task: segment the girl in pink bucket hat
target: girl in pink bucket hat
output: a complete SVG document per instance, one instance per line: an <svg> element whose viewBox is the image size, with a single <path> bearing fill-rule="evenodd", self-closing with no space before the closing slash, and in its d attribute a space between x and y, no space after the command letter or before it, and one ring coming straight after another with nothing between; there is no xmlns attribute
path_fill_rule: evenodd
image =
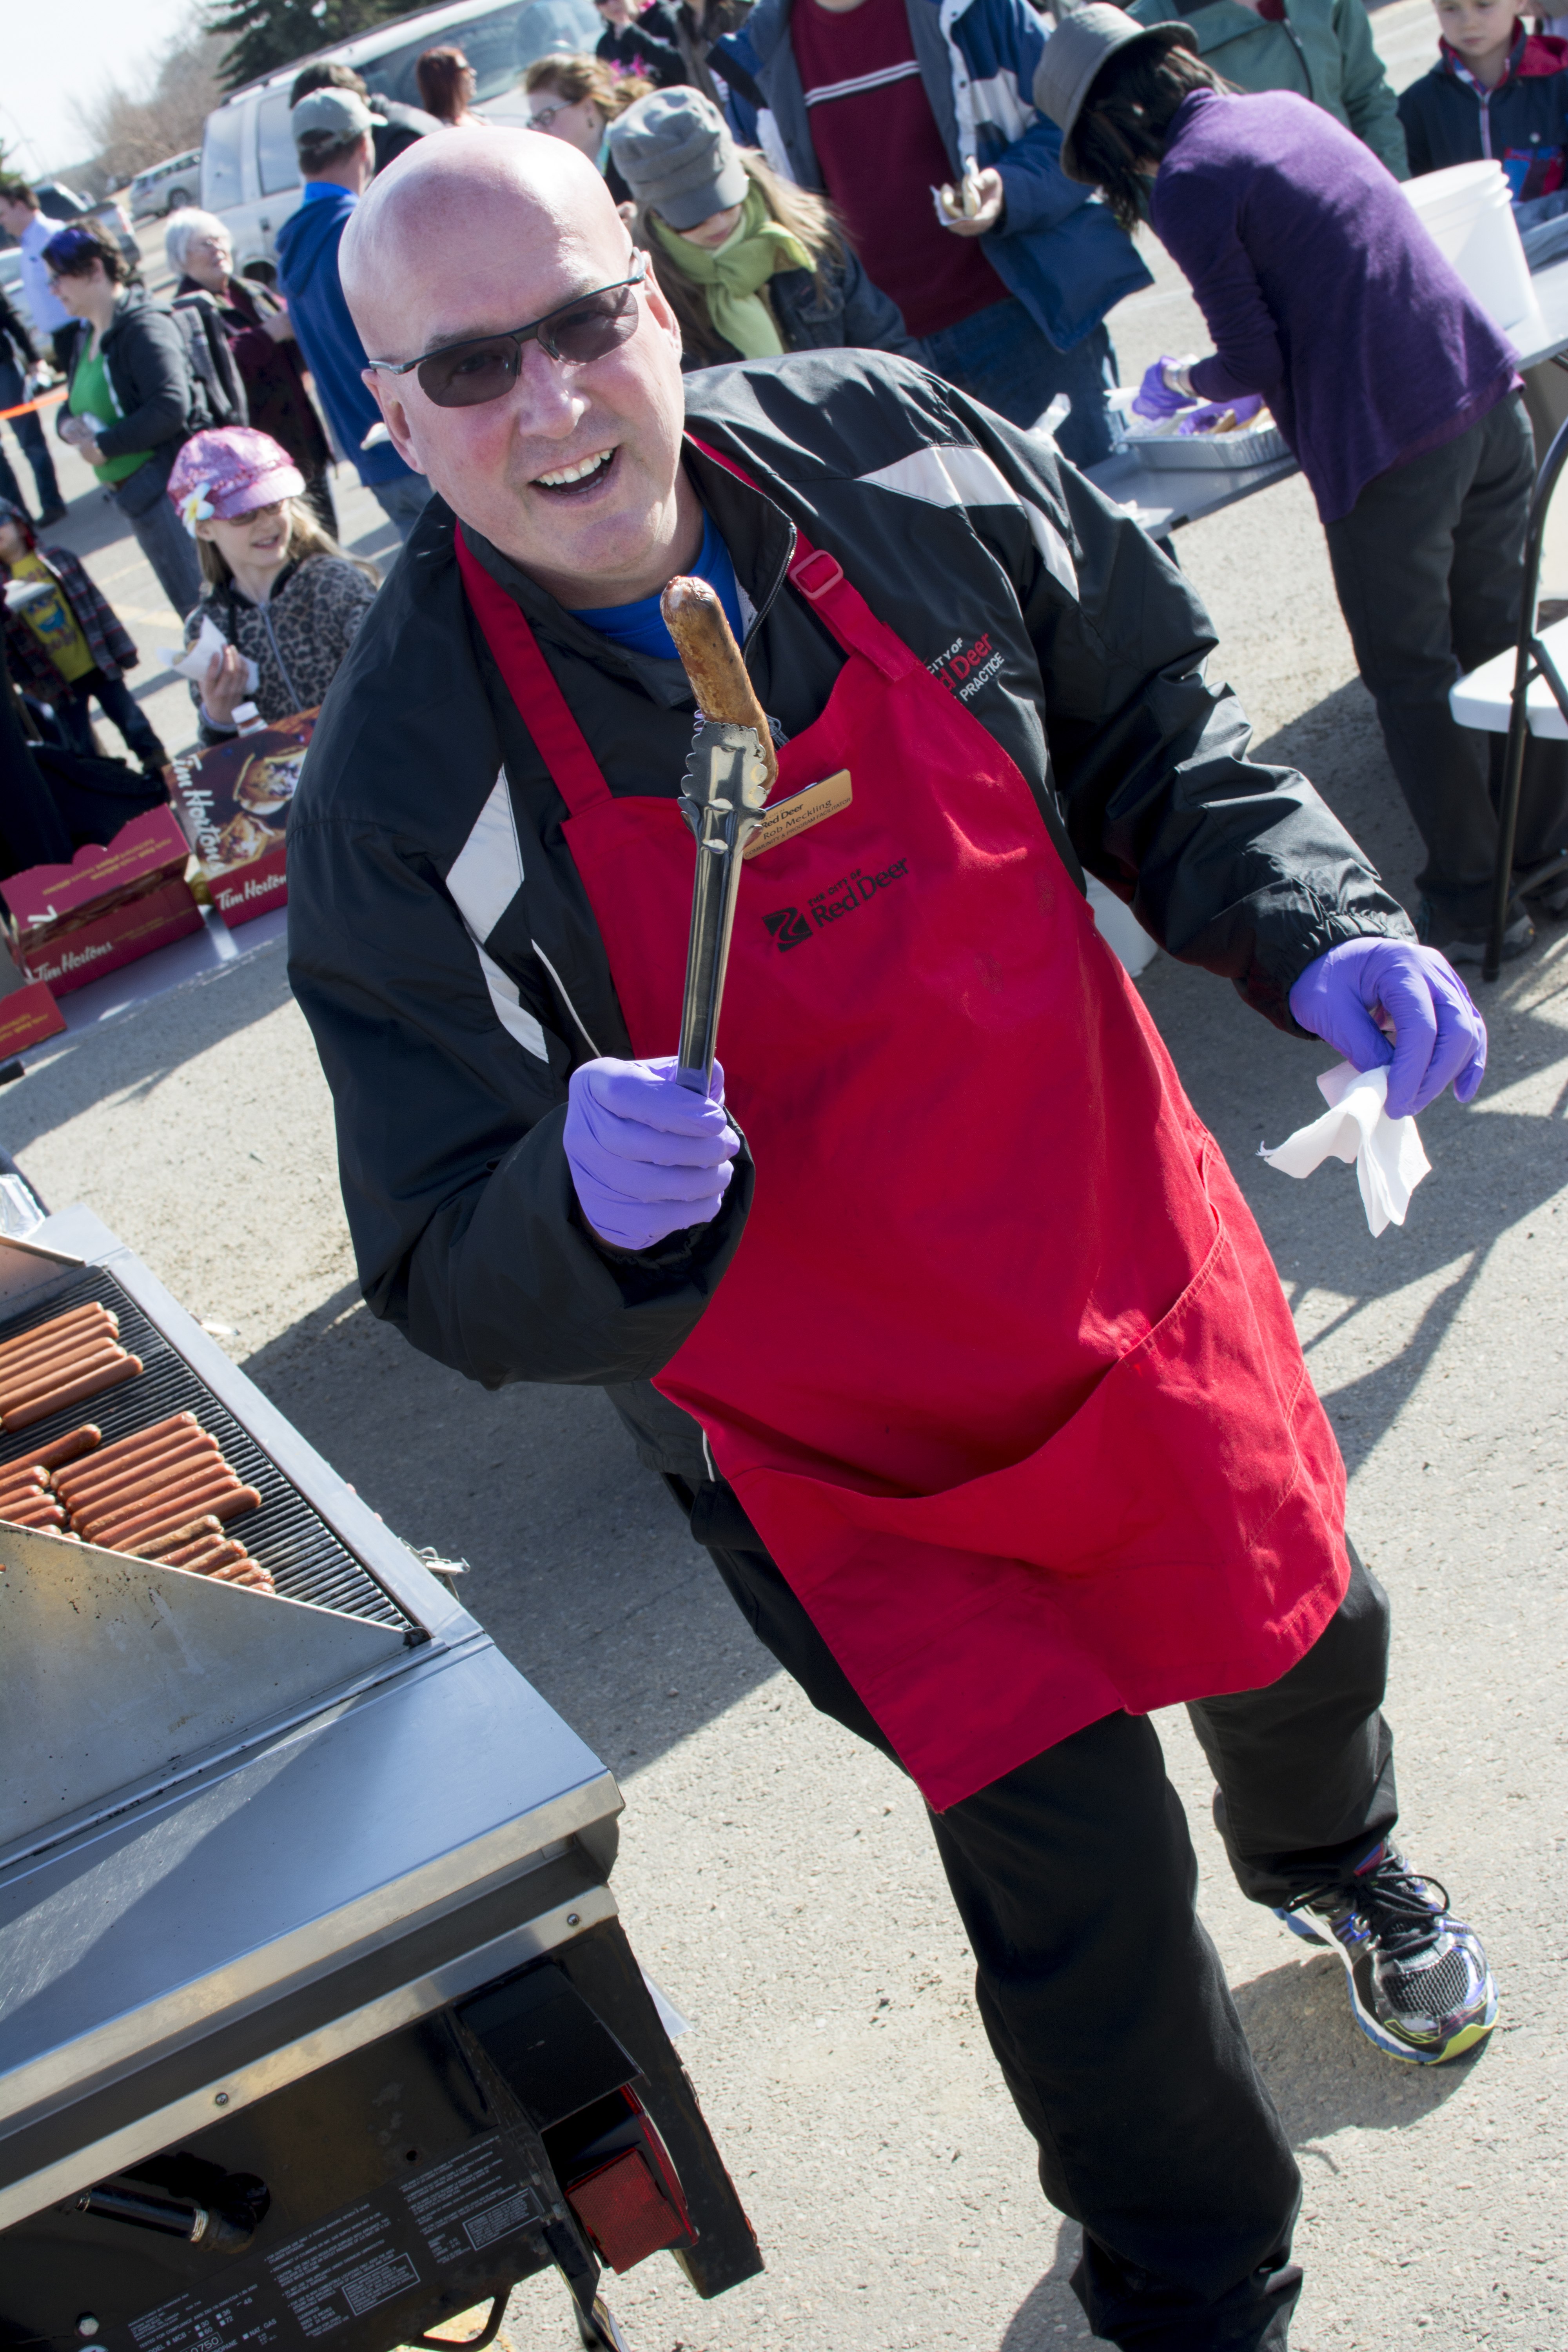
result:
<svg viewBox="0 0 1568 2352"><path fill-rule="evenodd" d="M181 448L169 479L168 495L196 543L205 584L200 601L184 624L187 650L208 632L219 638L200 685L193 684L205 744L234 734L236 708L251 701L268 722L319 706L367 610L380 578L374 567L344 553L304 500L305 478L279 442L251 426L234 426L196 433Z"/></svg>

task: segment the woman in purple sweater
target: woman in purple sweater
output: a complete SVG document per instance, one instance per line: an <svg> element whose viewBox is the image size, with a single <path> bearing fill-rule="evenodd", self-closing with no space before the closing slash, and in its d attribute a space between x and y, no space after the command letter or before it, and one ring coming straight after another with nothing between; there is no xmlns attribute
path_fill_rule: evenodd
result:
<svg viewBox="0 0 1568 2352"><path fill-rule="evenodd" d="M1147 372L1137 404L1145 415L1170 415L1189 404L1263 394L1314 492L1361 677L1374 698L1389 758L1426 845L1419 934L1458 961L1483 955L1497 832L1491 778L1505 740L1457 727L1447 698L1454 679L1514 643L1522 588L1524 536L1535 461L1511 349L1447 264L1386 167L1330 115L1291 93L1233 93L1195 54L1195 36L1180 23L1144 28L1114 6L1093 5L1067 16L1047 46L1035 81L1035 103L1062 128L1062 168L1099 189L1126 227L1146 216L1190 282L1216 348L1206 359L1159 362ZM1553 746L1532 745L1521 806L1518 863L1528 869L1568 848L1568 764ZM1510 908L1505 953L1521 953L1534 935L1522 899ZM1543 904L1568 913L1568 883L1559 874Z"/></svg>

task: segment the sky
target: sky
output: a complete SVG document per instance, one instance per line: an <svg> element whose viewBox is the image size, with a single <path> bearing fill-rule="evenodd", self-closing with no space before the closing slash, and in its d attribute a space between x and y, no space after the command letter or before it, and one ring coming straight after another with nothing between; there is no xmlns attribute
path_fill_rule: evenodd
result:
<svg viewBox="0 0 1568 2352"><path fill-rule="evenodd" d="M40 178L80 160L89 144L72 109L73 98L86 103L108 82L139 89L159 52L192 15L191 0L69 0L69 6L23 5L21 0L7 0L0 45L0 136L22 170Z"/></svg>

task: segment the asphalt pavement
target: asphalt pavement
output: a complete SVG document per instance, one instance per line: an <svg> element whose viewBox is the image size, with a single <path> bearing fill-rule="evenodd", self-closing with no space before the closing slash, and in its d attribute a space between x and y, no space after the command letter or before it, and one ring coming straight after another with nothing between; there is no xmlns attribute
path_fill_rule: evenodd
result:
<svg viewBox="0 0 1568 2352"><path fill-rule="evenodd" d="M1036 2352L1089 2340L1068 2284L1076 2231L1041 2203L1026 2137L992 2066L970 1994L971 1967L914 1792L890 1766L820 1717L771 1665L595 1392L519 1389L491 1397L416 1356L360 1306L336 1186L330 1101L274 949L48 1052L0 1097L0 1133L52 1206L83 1199L136 1249L400 1534L469 1560L465 1597L518 1664L617 1772L627 1801L616 1886L637 1954L694 2026L680 2046L765 2250L766 2275L705 2306L661 2257L610 2288L635 2352ZM1502 1993L1500 2028L1477 2060L1437 2071L1394 2065L1354 2031L1336 1959L1312 1954L1235 1892L1208 1820L1209 1783L1183 1717L1159 1722L1202 1864L1201 1904L1306 2177L1297 2352L1407 2352L1431 2346L1561 2352L1568 2338L1563 2231L1565 1874L1564 1361L1568 929L1552 926L1482 999L1493 1042L1488 1083L1469 1110L1445 1100L1421 1120L1432 1168L1404 1227L1371 1240L1348 1168L1294 1183L1256 1158L1320 1108L1313 1079L1333 1055L1271 1031L1225 984L1158 958L1140 987L1269 1240L1351 1471L1351 1527L1394 1607L1394 1720L1408 1850L1486 1934ZM1417 854L1334 603L1321 530L1299 478L1180 534L1180 559L1215 614L1224 675L1255 720L1258 755L1303 766L1410 905ZM61 531L158 644L159 601L132 541L110 539L89 490ZM1112 321L1125 374L1202 335L1168 271ZM515 2352L574 2342L563 2294L543 2278L518 2291L506 2326ZM175 744L184 688L154 677L151 696ZM356 491L344 503L368 544L379 515Z"/></svg>

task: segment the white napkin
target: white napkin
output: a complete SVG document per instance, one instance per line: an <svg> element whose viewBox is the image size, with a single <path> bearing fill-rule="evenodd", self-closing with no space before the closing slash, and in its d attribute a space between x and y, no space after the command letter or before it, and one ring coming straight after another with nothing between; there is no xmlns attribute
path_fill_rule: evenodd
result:
<svg viewBox="0 0 1568 2352"><path fill-rule="evenodd" d="M159 657L165 667L200 685L213 659L226 649L227 642L215 625L209 614L204 614L200 633L188 649L160 647ZM258 682L258 667L254 660L245 656L247 692L254 695Z"/></svg>
<svg viewBox="0 0 1568 2352"><path fill-rule="evenodd" d="M1296 1131L1276 1149L1259 1146L1259 1157L1289 1175L1303 1180L1331 1155L1347 1163L1354 1161L1369 1228L1375 1237L1392 1222L1403 1224L1413 1190L1431 1170L1412 1116L1393 1119L1386 1113L1387 1067L1359 1073L1346 1061L1318 1076L1317 1084L1331 1108L1320 1118Z"/></svg>

